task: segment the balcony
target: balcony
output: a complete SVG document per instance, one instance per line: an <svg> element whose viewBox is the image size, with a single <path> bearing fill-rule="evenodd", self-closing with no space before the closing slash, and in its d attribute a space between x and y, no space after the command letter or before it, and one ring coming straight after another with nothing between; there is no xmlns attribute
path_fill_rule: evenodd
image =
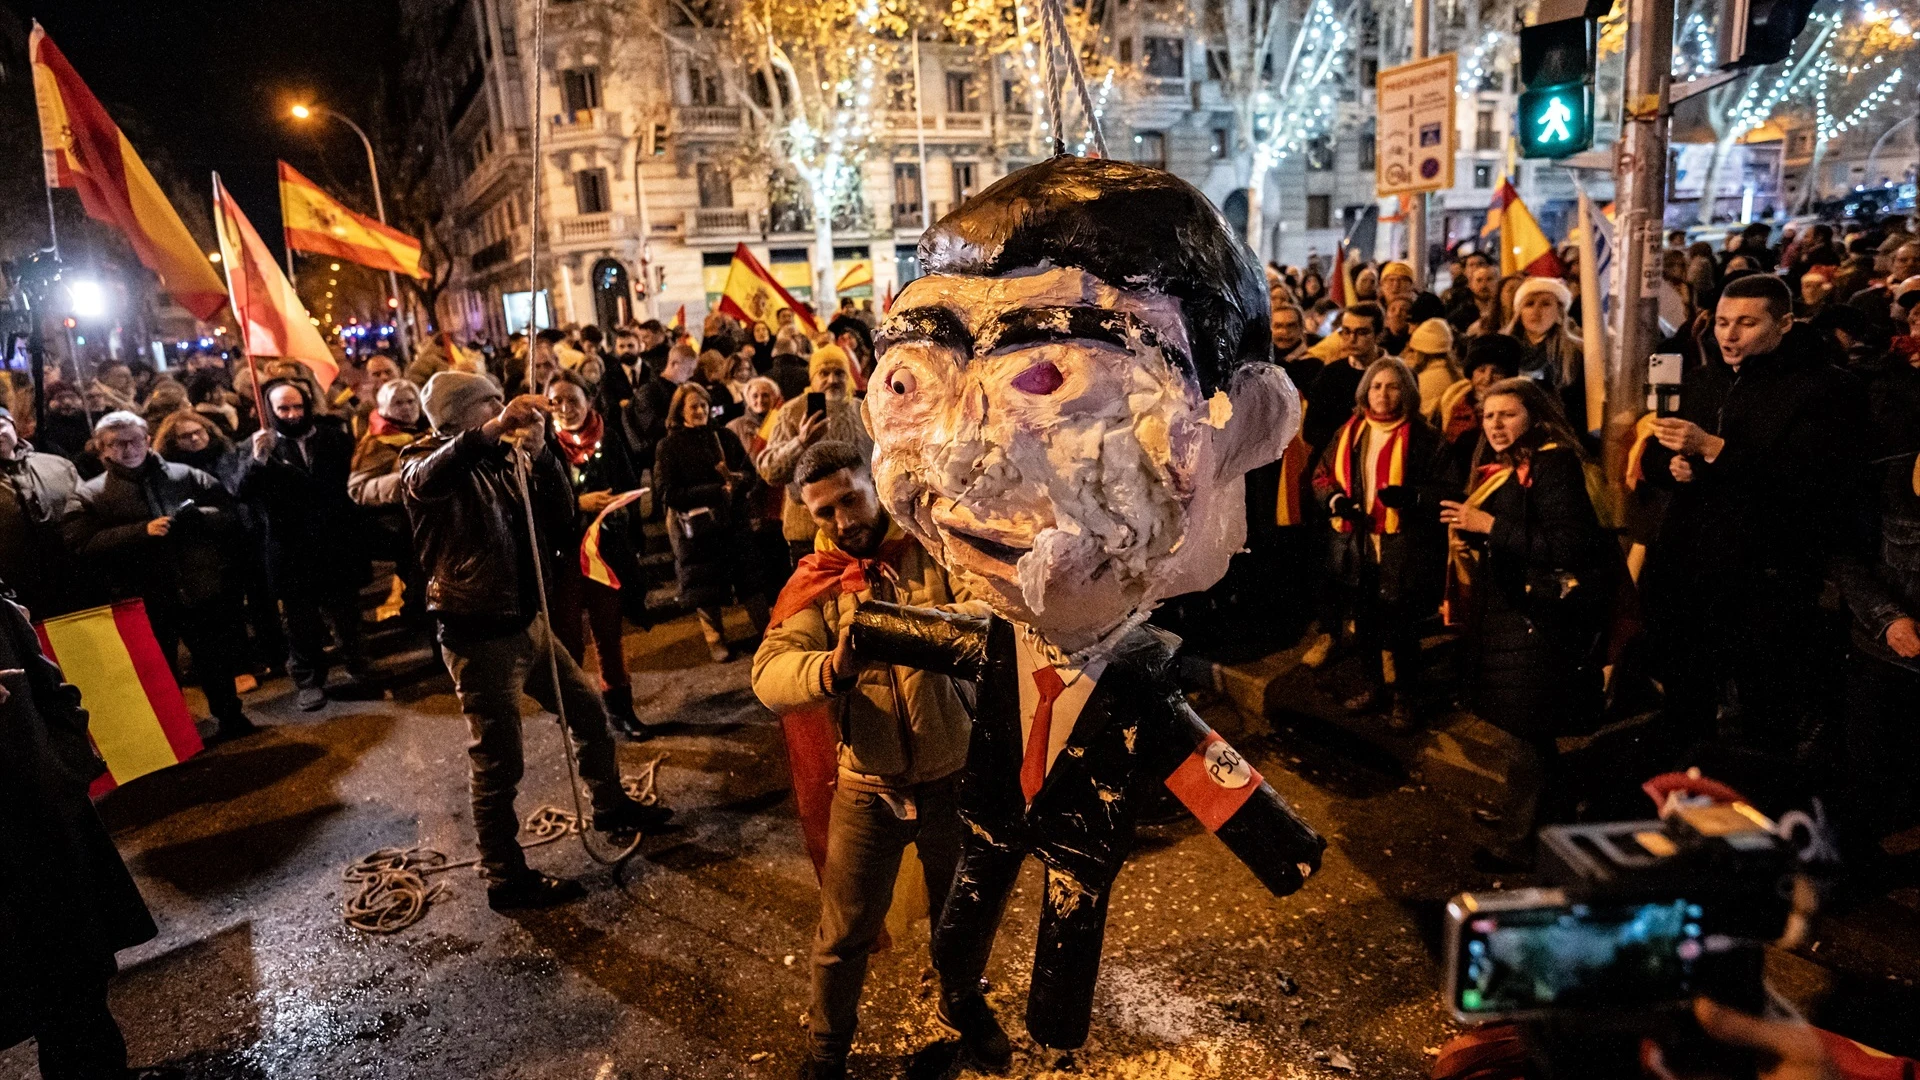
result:
<svg viewBox="0 0 1920 1080"><path fill-rule="evenodd" d="M909 231L917 233L924 230L925 226L921 206L917 203L911 204L894 204L892 218L893 229L901 231Z"/></svg>
<svg viewBox="0 0 1920 1080"><path fill-rule="evenodd" d="M528 159L522 155L525 142L524 129L513 129L498 133L493 151L462 179L456 188L453 200L454 206L464 208L478 202L499 183L517 184L524 182Z"/></svg>
<svg viewBox="0 0 1920 1080"><path fill-rule="evenodd" d="M984 136L990 131L991 116L986 113L927 113L920 119L920 126L916 129L916 115L910 111L891 111L885 114L884 124L887 133L911 138L918 129L929 135L944 134L973 138Z"/></svg>
<svg viewBox="0 0 1920 1080"><path fill-rule="evenodd" d="M742 208L697 208L687 211L685 228L688 237L733 236L754 232L754 215L751 210Z"/></svg>
<svg viewBox="0 0 1920 1080"><path fill-rule="evenodd" d="M672 113L673 134L682 137L711 137L730 138L740 136L746 130L745 111L741 106L676 106Z"/></svg>
<svg viewBox="0 0 1920 1080"><path fill-rule="evenodd" d="M556 144L572 141L594 138L622 138L621 115L617 112L601 109L587 109L551 116L551 133Z"/></svg>
<svg viewBox="0 0 1920 1080"><path fill-rule="evenodd" d="M561 218L555 223L553 241L556 247L566 246L577 247L607 244L615 235L624 231L624 221L621 215L603 212Z"/></svg>
<svg viewBox="0 0 1920 1080"><path fill-rule="evenodd" d="M1146 78L1141 80L1140 86L1144 96L1159 98L1184 98L1188 96L1188 82L1184 79Z"/></svg>
<svg viewBox="0 0 1920 1080"><path fill-rule="evenodd" d="M469 256L471 272L478 273L497 265L509 259L513 255L510 238L502 238L479 249Z"/></svg>

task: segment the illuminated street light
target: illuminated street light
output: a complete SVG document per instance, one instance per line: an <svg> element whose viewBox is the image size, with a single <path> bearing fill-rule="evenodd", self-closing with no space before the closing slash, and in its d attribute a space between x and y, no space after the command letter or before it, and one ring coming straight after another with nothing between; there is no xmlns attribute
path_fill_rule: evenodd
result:
<svg viewBox="0 0 1920 1080"><path fill-rule="evenodd" d="M74 316L82 318L97 318L105 315L107 310L107 299L105 291L98 282L83 279L74 281L68 286L71 299L71 312Z"/></svg>
<svg viewBox="0 0 1920 1080"><path fill-rule="evenodd" d="M312 112L308 106L304 104L294 104L290 110L290 114L296 119L305 120L311 118Z"/></svg>

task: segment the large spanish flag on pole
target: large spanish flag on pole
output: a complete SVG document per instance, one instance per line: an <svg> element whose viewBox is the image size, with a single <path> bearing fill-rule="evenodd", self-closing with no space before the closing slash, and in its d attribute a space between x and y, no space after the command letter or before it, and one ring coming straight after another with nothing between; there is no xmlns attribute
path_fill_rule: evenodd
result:
<svg viewBox="0 0 1920 1080"><path fill-rule="evenodd" d="M31 33L29 46L42 140L47 186L75 189L89 217L122 231L141 263L158 276L164 289L182 306L202 320L212 321L226 300L225 290L199 243L195 241L129 142L36 20Z"/></svg>
<svg viewBox="0 0 1920 1080"><path fill-rule="evenodd" d="M740 320L747 325L758 323L774 328L779 310L791 310L802 326L811 333L818 333L819 326L811 309L795 300L754 256L745 244L741 243L736 248L718 307L720 312Z"/></svg>
<svg viewBox="0 0 1920 1080"><path fill-rule="evenodd" d="M278 163L280 198L286 241L288 248L320 254L423 279L429 276L420 268L422 242L375 220L352 212L282 160Z"/></svg>
<svg viewBox="0 0 1920 1080"><path fill-rule="evenodd" d="M332 384L339 366L298 296L271 253L215 174L213 178L214 216L236 318L241 328L243 348L250 358L259 356L284 357L306 364L323 390Z"/></svg>
<svg viewBox="0 0 1920 1080"><path fill-rule="evenodd" d="M1496 211L1501 239L1501 255L1500 264L1502 276L1518 275L1559 277L1564 275L1565 267L1541 228L1515 190L1510 180L1504 179L1495 193L1493 210L1489 213L1488 228L1483 229L1483 235L1494 226Z"/></svg>
<svg viewBox="0 0 1920 1080"><path fill-rule="evenodd" d="M92 784L92 794L96 797L128 781L189 759L204 748L192 717L149 624L142 602L134 600L66 615L35 625L44 652L61 666L64 678L79 689L89 716L89 735L109 770Z"/></svg>

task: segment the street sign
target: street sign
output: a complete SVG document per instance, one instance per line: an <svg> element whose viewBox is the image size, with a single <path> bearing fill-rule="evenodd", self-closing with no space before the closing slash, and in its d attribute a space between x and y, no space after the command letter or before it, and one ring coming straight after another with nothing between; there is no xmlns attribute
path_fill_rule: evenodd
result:
<svg viewBox="0 0 1920 1080"><path fill-rule="evenodd" d="M1382 196L1433 192L1453 187L1457 134L1455 118L1457 63L1455 54L1450 53L1380 71L1376 83L1378 108L1376 127L1376 193Z"/></svg>
<svg viewBox="0 0 1920 1080"><path fill-rule="evenodd" d="M1517 109L1516 124L1521 153L1524 158L1562 158L1588 149L1592 143L1592 87L1583 82L1529 89L1521 95Z"/></svg>

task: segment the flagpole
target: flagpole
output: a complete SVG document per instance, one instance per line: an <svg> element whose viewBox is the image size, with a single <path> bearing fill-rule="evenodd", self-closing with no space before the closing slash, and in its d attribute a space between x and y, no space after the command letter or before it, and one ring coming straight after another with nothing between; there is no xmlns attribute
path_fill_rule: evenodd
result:
<svg viewBox="0 0 1920 1080"><path fill-rule="evenodd" d="M1582 309L1583 371L1586 404L1584 422L1586 431L1597 432L1604 426L1607 358L1597 263L1597 246L1595 238L1591 200L1583 186L1576 181L1578 196L1578 221L1581 234L1578 247L1580 296Z"/></svg>
<svg viewBox="0 0 1920 1080"><path fill-rule="evenodd" d="M236 293L231 272L234 253L241 251L241 244L236 243L221 243L223 250L221 264L223 277L227 286L230 307L234 315L241 351L249 373L256 409L256 420L262 430L268 423L256 362L247 345L246 317ZM224 189L215 170L212 174L217 238L223 241L227 239L229 224L224 207Z"/></svg>
<svg viewBox="0 0 1920 1080"><path fill-rule="evenodd" d="M45 185L45 192L52 252L56 262L61 262L60 249L52 190L52 185Z"/></svg>

